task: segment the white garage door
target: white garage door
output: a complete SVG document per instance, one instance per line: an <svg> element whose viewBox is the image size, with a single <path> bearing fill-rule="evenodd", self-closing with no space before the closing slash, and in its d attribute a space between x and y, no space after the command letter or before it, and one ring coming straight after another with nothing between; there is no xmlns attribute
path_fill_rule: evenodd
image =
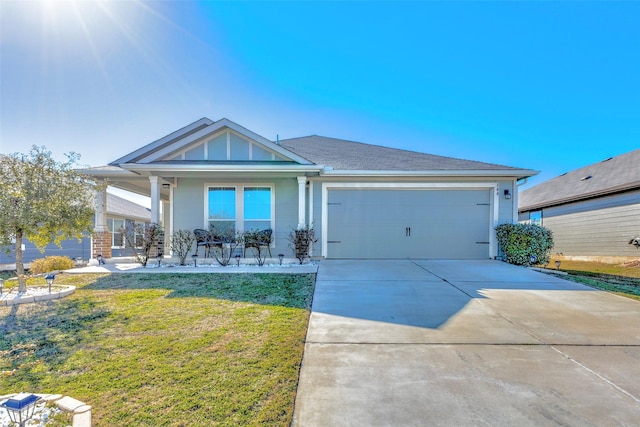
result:
<svg viewBox="0 0 640 427"><path fill-rule="evenodd" d="M434 259L489 259L490 209L490 189L455 190L395 189L330 189L328 193L328 203L327 258L411 258Z"/></svg>

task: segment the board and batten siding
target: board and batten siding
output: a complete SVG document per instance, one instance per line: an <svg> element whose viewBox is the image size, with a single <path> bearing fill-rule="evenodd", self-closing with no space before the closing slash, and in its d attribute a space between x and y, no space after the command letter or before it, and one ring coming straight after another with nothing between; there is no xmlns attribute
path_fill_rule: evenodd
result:
<svg viewBox="0 0 640 427"><path fill-rule="evenodd" d="M542 225L553 232L555 245L552 251L567 256L612 256L616 257L635 256L640 256L640 251L632 245L628 244L630 239L640 235L640 191L635 191L542 209Z"/></svg>

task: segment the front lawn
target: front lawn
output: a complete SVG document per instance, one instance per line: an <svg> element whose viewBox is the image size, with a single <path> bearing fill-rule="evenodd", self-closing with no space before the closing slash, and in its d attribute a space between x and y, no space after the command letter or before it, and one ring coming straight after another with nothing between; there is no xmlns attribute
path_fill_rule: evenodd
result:
<svg viewBox="0 0 640 427"><path fill-rule="evenodd" d="M75 294L62 300L0 308L0 394L23 391L69 395L93 406L93 425L98 426L159 426L270 425L289 426L291 419L315 279L315 275L253 274L141 274L81 275L61 274L56 277L56 284L71 284L78 287Z"/></svg>

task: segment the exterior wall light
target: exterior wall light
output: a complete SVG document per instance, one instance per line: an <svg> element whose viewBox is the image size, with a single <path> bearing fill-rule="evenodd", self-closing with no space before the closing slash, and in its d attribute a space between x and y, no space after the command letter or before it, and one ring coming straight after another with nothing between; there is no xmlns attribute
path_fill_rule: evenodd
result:
<svg viewBox="0 0 640 427"><path fill-rule="evenodd" d="M48 289L50 294L51 292L51 288L53 283L55 279L55 275L53 274L49 274L45 277L46 282L48 285Z"/></svg>
<svg viewBox="0 0 640 427"><path fill-rule="evenodd" d="M511 199L511 197L512 197L509 189L505 189L503 193L504 194L504 198L507 199Z"/></svg>
<svg viewBox="0 0 640 427"><path fill-rule="evenodd" d="M36 402L41 398L33 394L24 393L20 393L4 401L0 406L5 408L11 421L21 427L25 427L27 421L32 418L35 411Z"/></svg>

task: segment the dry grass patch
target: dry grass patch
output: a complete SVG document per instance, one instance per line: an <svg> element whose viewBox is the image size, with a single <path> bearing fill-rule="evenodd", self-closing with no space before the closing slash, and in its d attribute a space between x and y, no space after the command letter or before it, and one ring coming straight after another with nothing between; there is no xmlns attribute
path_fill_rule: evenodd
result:
<svg viewBox="0 0 640 427"><path fill-rule="evenodd" d="M290 425L314 283L316 275L156 274L64 275L56 277L56 283L78 286L76 293L66 299L0 309L0 390L66 394L91 404L95 426L132 425L141 426Z"/></svg>

